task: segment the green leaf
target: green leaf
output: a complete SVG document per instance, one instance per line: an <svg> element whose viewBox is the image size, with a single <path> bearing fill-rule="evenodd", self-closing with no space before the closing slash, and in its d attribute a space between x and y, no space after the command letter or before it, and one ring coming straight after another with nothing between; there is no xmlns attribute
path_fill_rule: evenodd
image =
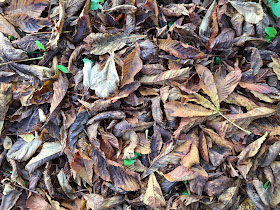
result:
<svg viewBox="0 0 280 210"><path fill-rule="evenodd" d="M187 184L187 180L185 180L184 183Z"/></svg>
<svg viewBox="0 0 280 210"><path fill-rule="evenodd" d="M278 17L280 17L280 2L279 0L276 4L273 0L268 0L270 4L272 10L274 14Z"/></svg>
<svg viewBox="0 0 280 210"><path fill-rule="evenodd" d="M66 67L62 65L58 65L55 67L64 73L68 73L68 67Z"/></svg>
<svg viewBox="0 0 280 210"><path fill-rule="evenodd" d="M188 191L186 190L181 194L184 195L189 195Z"/></svg>
<svg viewBox="0 0 280 210"><path fill-rule="evenodd" d="M264 187L266 190L270 182L268 179L264 185Z"/></svg>
<svg viewBox="0 0 280 210"><path fill-rule="evenodd" d="M92 66L93 64L93 63L90 59L86 58L83 59L84 65L86 62L90 62Z"/></svg>
<svg viewBox="0 0 280 210"><path fill-rule="evenodd" d="M93 10L102 9L102 6L98 3L104 3L104 0L91 0L91 2L90 9Z"/></svg>
<svg viewBox="0 0 280 210"><path fill-rule="evenodd" d="M10 36L8 36L11 41L15 40L15 38L14 37L9 35Z"/></svg>
<svg viewBox="0 0 280 210"><path fill-rule="evenodd" d="M265 31L269 37L274 38L275 38L276 34L277 34L277 30L273 27L267 27L266 26Z"/></svg>
<svg viewBox="0 0 280 210"><path fill-rule="evenodd" d="M222 60L218 57L215 57L215 63L218 65L220 65L221 61Z"/></svg>
<svg viewBox="0 0 280 210"><path fill-rule="evenodd" d="M45 50L45 48L43 44L38 40L35 41L35 42L38 47L39 50Z"/></svg>
<svg viewBox="0 0 280 210"><path fill-rule="evenodd" d="M133 164L136 160L132 159L124 159L124 164L125 166L129 166Z"/></svg>
<svg viewBox="0 0 280 210"><path fill-rule="evenodd" d="M175 23L172 21L168 23L169 28L170 27Z"/></svg>

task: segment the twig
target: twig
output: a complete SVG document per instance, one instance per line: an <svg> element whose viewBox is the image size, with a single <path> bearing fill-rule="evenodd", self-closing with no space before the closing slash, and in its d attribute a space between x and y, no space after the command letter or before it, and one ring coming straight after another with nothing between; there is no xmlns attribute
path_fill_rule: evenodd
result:
<svg viewBox="0 0 280 210"><path fill-rule="evenodd" d="M20 62L29 61L34 60L38 60L44 58L42 57L35 57L37 58L32 58L20 60L7 62L5 63L1 63L0 66L13 63Z"/></svg>
<svg viewBox="0 0 280 210"><path fill-rule="evenodd" d="M224 115L219 111L218 113L224 118L228 121L235 126L249 135L252 134L251 132L244 129L233 122Z"/></svg>
<svg viewBox="0 0 280 210"><path fill-rule="evenodd" d="M38 194L38 192L36 191L34 191L30 189L23 187L19 185L16 184L14 185L25 190L32 192L36 194Z"/></svg>

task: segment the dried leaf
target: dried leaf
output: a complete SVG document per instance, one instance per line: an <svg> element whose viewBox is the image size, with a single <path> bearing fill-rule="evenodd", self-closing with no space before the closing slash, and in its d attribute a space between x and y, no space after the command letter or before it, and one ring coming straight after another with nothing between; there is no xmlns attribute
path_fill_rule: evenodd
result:
<svg viewBox="0 0 280 210"><path fill-rule="evenodd" d="M142 84L152 84L162 82L169 79L173 79L181 77L187 77L189 76L189 72L190 70L188 66L187 68L185 68L177 70L168 70L161 73L157 75L151 75L153 76L146 75L141 77L139 80Z"/></svg>
<svg viewBox="0 0 280 210"><path fill-rule="evenodd" d="M84 154L82 152L76 151L75 154L73 162L71 163L71 167L90 185L92 185L93 170L92 170L94 162L94 161Z"/></svg>
<svg viewBox="0 0 280 210"><path fill-rule="evenodd" d="M247 146L238 156L238 160L237 164L239 165L246 161L248 158L253 157L257 154L263 142L265 141L268 134L267 131L263 136L256 140L252 143Z"/></svg>
<svg viewBox="0 0 280 210"><path fill-rule="evenodd" d="M8 35L15 37L19 39L20 37L19 35L11 24L1 15L0 16L0 32L1 32Z"/></svg>
<svg viewBox="0 0 280 210"><path fill-rule="evenodd" d="M263 18L263 9L261 5L257 3L253 2L245 2L233 1L229 1L234 8L241 14L244 16L246 22L254 24L256 24L262 20Z"/></svg>
<svg viewBox="0 0 280 210"><path fill-rule="evenodd" d="M60 143L52 142L45 142L43 145L42 149L38 155L30 160L25 167L26 169L30 173L34 172L36 169L45 163L62 155L62 147Z"/></svg>
<svg viewBox="0 0 280 210"><path fill-rule="evenodd" d="M271 56L271 58L273 62L272 67L273 67L273 71L274 71L279 81L280 79L280 58L279 58L275 56Z"/></svg>
<svg viewBox="0 0 280 210"><path fill-rule="evenodd" d="M114 54L113 52L107 61L104 67L101 69L100 65L97 62L91 69L91 62L88 60L85 61L85 64L83 69L84 79L84 84L86 87L90 87L93 91L94 89L96 94L98 97L106 98L111 94L115 92L119 83L119 78L115 65L114 58Z"/></svg>
<svg viewBox="0 0 280 210"><path fill-rule="evenodd" d="M170 116L181 117L200 117L212 115L218 112L215 112L217 111L207 109L198 105L193 104L189 103L184 104L177 101L173 101L166 103L164 106L165 110Z"/></svg>
<svg viewBox="0 0 280 210"><path fill-rule="evenodd" d="M169 39L158 39L159 44L159 48L163 50L168 52L178 58L182 59L186 59L193 58L191 59L198 58L204 58L206 55L202 52L196 48L190 45L184 43Z"/></svg>
<svg viewBox="0 0 280 210"><path fill-rule="evenodd" d="M134 80L135 75L143 68L143 64L141 59L140 56L140 48L138 44L136 42L134 50L126 57L122 70L122 76L121 87L122 87L127 84L132 83Z"/></svg>
<svg viewBox="0 0 280 210"><path fill-rule="evenodd" d="M195 172L190 169L187 170L183 165L177 167L176 168L167 174L164 175L164 176L168 181L173 182L178 181L182 181L191 180L196 178L196 176Z"/></svg>
<svg viewBox="0 0 280 210"><path fill-rule="evenodd" d="M0 99L1 103L0 108L0 134L1 134L3 127L6 114L8 110L10 104L12 100L13 95L12 86L11 84L0 83Z"/></svg>
<svg viewBox="0 0 280 210"><path fill-rule="evenodd" d="M27 142L20 138L14 143L12 147L7 154L7 156L8 158L16 160L20 162L25 161L27 161L36 151L41 144L43 142L37 137L30 142Z"/></svg>
<svg viewBox="0 0 280 210"><path fill-rule="evenodd" d="M102 209L102 204L104 201L104 200L103 196L102 196L98 194L85 194L83 195L87 202L87 204L88 208L95 209L93 210L98 210Z"/></svg>
<svg viewBox="0 0 280 210"><path fill-rule="evenodd" d="M52 207L44 198L37 194L33 194L27 199L26 204L27 208L29 208L31 210L50 210L54 209Z"/></svg>
<svg viewBox="0 0 280 210"><path fill-rule="evenodd" d="M214 79L214 78L210 70L207 68L199 64L196 66L196 70L200 78L200 83L203 90L211 99L212 102L219 111L220 105L219 97L217 89Z"/></svg>
<svg viewBox="0 0 280 210"><path fill-rule="evenodd" d="M127 44L131 42L134 42L140 39L142 39L146 37L145 35L135 35L137 34L126 35L125 33L113 34L92 33L91 34L84 39L84 40L88 45L92 46L90 53L96 55L102 55L109 52L114 52L121 49L122 48Z"/></svg>
<svg viewBox="0 0 280 210"><path fill-rule="evenodd" d="M215 78L215 81L218 93L219 101L221 102L223 101L232 93L239 82L241 78L242 75L240 69L235 70L237 71L232 71L229 73L224 77L220 74Z"/></svg>
<svg viewBox="0 0 280 210"><path fill-rule="evenodd" d="M150 173L148 184L144 197L144 203L149 206L153 209L155 209L166 205L166 202L162 194L161 188L157 181L156 177L154 173L152 173L151 175Z"/></svg>

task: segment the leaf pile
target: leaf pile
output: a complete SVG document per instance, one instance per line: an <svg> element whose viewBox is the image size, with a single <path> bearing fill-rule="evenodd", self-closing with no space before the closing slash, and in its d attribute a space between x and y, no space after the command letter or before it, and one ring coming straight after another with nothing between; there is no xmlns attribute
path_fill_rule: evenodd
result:
<svg viewBox="0 0 280 210"><path fill-rule="evenodd" d="M280 209L280 125L280 55L279 16L276 8L279 3L272 1L259 3L244 1L170 1L140 0L136 1L68 0L51 1L47 0L2 0L0 20L0 149L1 209L54 209L58 210L97 209Z"/></svg>

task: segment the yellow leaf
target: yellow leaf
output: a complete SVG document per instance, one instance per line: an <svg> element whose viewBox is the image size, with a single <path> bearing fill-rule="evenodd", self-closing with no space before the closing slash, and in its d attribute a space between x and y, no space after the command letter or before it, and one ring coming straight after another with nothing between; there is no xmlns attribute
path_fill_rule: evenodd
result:
<svg viewBox="0 0 280 210"><path fill-rule="evenodd" d="M31 142L34 138L34 136L31 132L30 134L26 134L20 135L19 136L27 142Z"/></svg>
<svg viewBox="0 0 280 210"><path fill-rule="evenodd" d="M144 196L144 203L149 206L153 209L157 209L161 206L165 206L166 204L166 202L163 196L160 185L159 185L155 175L152 173L149 178L148 184L146 192Z"/></svg>

